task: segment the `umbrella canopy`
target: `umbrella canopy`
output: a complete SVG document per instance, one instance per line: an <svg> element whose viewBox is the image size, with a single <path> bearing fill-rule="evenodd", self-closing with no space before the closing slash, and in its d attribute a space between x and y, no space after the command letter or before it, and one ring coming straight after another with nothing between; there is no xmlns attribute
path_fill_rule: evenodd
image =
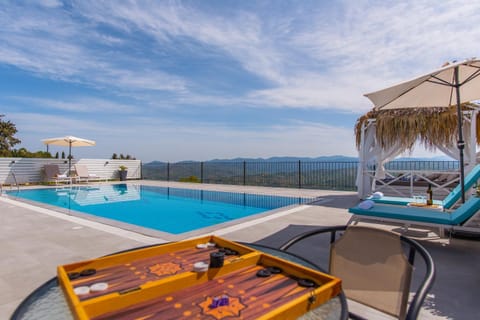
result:
<svg viewBox="0 0 480 320"><path fill-rule="evenodd" d="M69 153L68 157L69 167L68 175L70 175L71 165L71 150L72 146L74 147L91 146L95 146L96 142L92 140L89 140L72 136L65 136L63 137L51 138L47 139L43 139L42 142L47 145L68 146L69 148Z"/></svg>
<svg viewBox="0 0 480 320"><path fill-rule="evenodd" d="M464 168L463 151L465 144L463 140L462 127L462 116L461 103L470 101L480 99L480 60L473 58L461 62L447 63L441 68L429 73L391 87L364 95L373 102L376 110L412 108L439 107L443 107L456 106L457 110L458 126L458 140L457 144L460 155L460 180L462 191L462 201L465 202L464 177Z"/></svg>

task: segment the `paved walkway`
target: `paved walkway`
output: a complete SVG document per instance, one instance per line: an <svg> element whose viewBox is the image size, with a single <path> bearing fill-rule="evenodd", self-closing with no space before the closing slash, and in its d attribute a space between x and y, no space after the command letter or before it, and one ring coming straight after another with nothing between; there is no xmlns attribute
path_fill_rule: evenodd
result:
<svg viewBox="0 0 480 320"><path fill-rule="evenodd" d="M93 258L114 252L147 244L161 242L165 240L119 229L94 222L13 201L0 196L0 246L2 254L0 261L0 313L0 319L8 318L23 299L36 288L55 275L57 265ZM271 218L264 217L258 222L246 221L243 225L232 226L209 232L234 240L260 243L278 246L292 236L314 226L345 224L350 217L346 209L358 201L355 193L349 192L230 186L164 183L149 182L144 183L167 185L174 187L211 189L229 191L319 197L323 199L318 205L302 206L287 213L275 212ZM474 319L478 311L477 297L480 296L480 274L477 269L480 264L480 241L453 239L439 239L434 234L428 233L428 241L423 241L434 257L437 268L437 279L421 315L421 319Z"/></svg>

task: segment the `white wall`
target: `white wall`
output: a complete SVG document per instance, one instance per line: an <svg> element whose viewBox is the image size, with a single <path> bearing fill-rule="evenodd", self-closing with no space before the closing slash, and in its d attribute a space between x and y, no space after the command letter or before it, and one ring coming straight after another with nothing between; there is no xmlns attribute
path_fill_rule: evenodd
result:
<svg viewBox="0 0 480 320"><path fill-rule="evenodd" d="M0 184L14 184L13 175L14 174L19 184L30 183L36 183L44 181L42 171L44 164L58 164L61 172L65 174L68 170L68 160L64 159L44 158L0 158ZM72 170L74 170L73 165L77 163L87 166L89 173L94 173L103 178L112 179L118 179L118 169L120 165L125 165L128 169L127 179L141 179L141 160L123 160L101 159L72 159Z"/></svg>

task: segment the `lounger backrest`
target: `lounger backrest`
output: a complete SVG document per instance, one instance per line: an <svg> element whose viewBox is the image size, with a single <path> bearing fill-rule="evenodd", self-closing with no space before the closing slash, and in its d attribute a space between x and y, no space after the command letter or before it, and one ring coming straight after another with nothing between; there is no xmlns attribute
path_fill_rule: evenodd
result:
<svg viewBox="0 0 480 320"><path fill-rule="evenodd" d="M480 197L474 196L472 196L469 200L453 212L451 214L451 218L452 222L456 225L460 225L473 216L476 212L480 210Z"/></svg>
<svg viewBox="0 0 480 320"><path fill-rule="evenodd" d="M75 167L76 174L80 177L88 177L89 175L89 173L87 167L83 165L76 164Z"/></svg>
<svg viewBox="0 0 480 320"><path fill-rule="evenodd" d="M449 194L443 201L443 207L448 209L449 208L450 208L460 199L461 195L461 186L459 183ZM480 178L480 165L476 165L473 169L473 170L469 172L465 178L464 185L465 190L467 190L471 188Z"/></svg>
<svg viewBox="0 0 480 320"><path fill-rule="evenodd" d="M60 173L60 171L58 165L54 164L46 164L45 166L44 164L44 169L45 175L47 179L52 179L57 177Z"/></svg>

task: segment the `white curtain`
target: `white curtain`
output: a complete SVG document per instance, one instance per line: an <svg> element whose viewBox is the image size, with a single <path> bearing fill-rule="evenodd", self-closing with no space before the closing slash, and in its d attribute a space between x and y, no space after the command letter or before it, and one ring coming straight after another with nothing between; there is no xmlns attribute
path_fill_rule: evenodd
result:
<svg viewBox="0 0 480 320"><path fill-rule="evenodd" d="M455 144L451 144L447 146L441 145L436 145L437 148L445 154L450 157L454 159L459 160L459 152L457 147Z"/></svg>
<svg viewBox="0 0 480 320"><path fill-rule="evenodd" d="M477 116L478 110L473 110L471 113L469 132L469 139L465 139L468 141L468 162L464 172L468 173L472 170L477 163L476 158L476 154L477 142L476 135L477 127L476 129L477 123Z"/></svg>
<svg viewBox="0 0 480 320"><path fill-rule="evenodd" d="M376 138L376 125L374 121L370 121L366 126L362 128L362 134L359 155L359 161L356 184L359 198L362 199L371 194L373 182L368 172L368 166L377 165L375 175L375 179L383 179L386 177L384 164L392 160L404 151L401 147L399 141L387 149L382 149L379 144Z"/></svg>
<svg viewBox="0 0 480 320"><path fill-rule="evenodd" d="M358 166L356 184L358 192L358 197L362 199L369 195L372 190L372 180L370 176L367 171L368 169L368 165L374 161L374 155L373 151L375 147L375 143L376 127L375 122L371 121L366 124L364 124L362 128L360 147L359 154L359 162Z"/></svg>
<svg viewBox="0 0 480 320"><path fill-rule="evenodd" d="M375 155L377 162L377 166L375 176L376 179L385 179L386 177L384 164L394 159L403 152L406 150L400 146L402 145L398 140L395 144L390 146L386 149L382 149L380 145L377 142L375 149Z"/></svg>
<svg viewBox="0 0 480 320"><path fill-rule="evenodd" d="M466 119L463 121L462 130L464 138L465 144L464 154L465 172L466 174L470 172L476 164L476 147L477 143L476 138L476 120L477 110L473 110L470 115L470 119ZM454 138L451 144L447 145L436 145L437 148L448 156L454 159L459 160L460 158L459 154L459 150L456 144L456 138Z"/></svg>

